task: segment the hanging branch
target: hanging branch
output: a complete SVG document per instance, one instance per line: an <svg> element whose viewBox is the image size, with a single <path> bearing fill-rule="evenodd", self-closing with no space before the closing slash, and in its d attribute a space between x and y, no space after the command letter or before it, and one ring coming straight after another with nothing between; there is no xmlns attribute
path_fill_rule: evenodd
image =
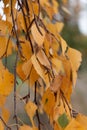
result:
<svg viewBox="0 0 87 130"><path fill-rule="evenodd" d="M16 70L18 57L18 53L17 51L16 57L14 69L14 117L13 117L15 120L17 125L18 124L17 113L17 100L16 97L17 99L16 94L16 78L17 80L16 74ZM16 126L17 128L17 130L19 129L18 125Z"/></svg>

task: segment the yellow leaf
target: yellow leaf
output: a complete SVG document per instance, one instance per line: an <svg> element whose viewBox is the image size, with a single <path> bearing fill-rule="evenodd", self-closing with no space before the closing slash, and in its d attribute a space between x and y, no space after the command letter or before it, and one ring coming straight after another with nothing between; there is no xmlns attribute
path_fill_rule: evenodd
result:
<svg viewBox="0 0 87 130"><path fill-rule="evenodd" d="M25 109L28 115L29 116L33 126L34 126L34 123L33 118L37 109L37 108L36 104L31 101L30 101L26 104Z"/></svg>
<svg viewBox="0 0 87 130"><path fill-rule="evenodd" d="M87 117L81 114L78 114L76 118L76 122L77 120L84 128L84 130L87 130Z"/></svg>
<svg viewBox="0 0 87 130"><path fill-rule="evenodd" d="M51 69L50 63L47 56L46 56L45 52L41 49L42 50L39 50L37 54L36 55L36 56L40 63L46 67L46 68Z"/></svg>
<svg viewBox="0 0 87 130"><path fill-rule="evenodd" d="M42 46L44 41L45 36L45 32L43 28L42 27L38 25L36 26L36 24L34 23L31 28L31 32L33 37L35 41L38 46ZM38 29L37 27L38 26Z"/></svg>
<svg viewBox="0 0 87 130"><path fill-rule="evenodd" d="M71 71L72 72L71 68L71 64L70 64L69 60L66 59L66 58L62 58L64 59L60 59L62 60L65 72L61 86L61 90L62 90L66 98L70 101L70 99L72 91L72 78L71 73L72 75ZM67 70L67 68L68 68L68 69Z"/></svg>
<svg viewBox="0 0 87 130"><path fill-rule="evenodd" d="M69 58L72 68L72 72L73 82L74 87L75 86L77 77L77 71L81 63L82 59L81 57L82 57L80 52L72 48L69 48L67 52L67 54Z"/></svg>
<svg viewBox="0 0 87 130"><path fill-rule="evenodd" d="M37 60L35 55L32 55L31 60L35 70L36 70L36 71L45 82L45 76L44 72L39 63Z"/></svg>
<svg viewBox="0 0 87 130"><path fill-rule="evenodd" d="M38 1L32 1L33 11L34 14L37 15L39 14L39 6L37 2Z"/></svg>
<svg viewBox="0 0 87 130"><path fill-rule="evenodd" d="M24 125L20 127L19 130L33 130L32 127L31 127L27 125Z"/></svg>
<svg viewBox="0 0 87 130"><path fill-rule="evenodd" d="M5 122L8 122L10 115L10 111L9 113L8 109L4 108L2 110L2 116Z"/></svg>
<svg viewBox="0 0 87 130"><path fill-rule="evenodd" d="M9 35L11 32L12 28L12 24L10 22L6 21L4 21L0 20L0 34L3 35Z"/></svg>
<svg viewBox="0 0 87 130"><path fill-rule="evenodd" d="M62 61L57 58L54 57L50 60L52 60L53 68L55 75L60 74L58 73L64 74L65 72L64 71L64 67Z"/></svg>
<svg viewBox="0 0 87 130"><path fill-rule="evenodd" d="M3 1L5 5L6 6L9 2L9 0L3 0Z"/></svg>
<svg viewBox="0 0 87 130"><path fill-rule="evenodd" d="M5 103L6 99L6 97L2 95L0 95L0 107L3 107Z"/></svg>
<svg viewBox="0 0 87 130"><path fill-rule="evenodd" d="M0 130L4 130L4 127L2 121L0 121Z"/></svg>
<svg viewBox="0 0 87 130"><path fill-rule="evenodd" d="M72 66L75 71L77 71L80 65L82 60L82 56L80 52L74 49L69 47L68 52L67 50L67 54L70 59Z"/></svg>
<svg viewBox="0 0 87 130"><path fill-rule="evenodd" d="M64 129L66 130L85 130L83 126L74 119L72 119L70 123L69 122L69 126L68 124L66 128Z"/></svg>
<svg viewBox="0 0 87 130"><path fill-rule="evenodd" d="M19 130L38 130L37 127L31 127L27 125L24 124L24 125L19 128Z"/></svg>
<svg viewBox="0 0 87 130"><path fill-rule="evenodd" d="M0 61L0 95L8 96L11 92L13 88L14 82L14 78L13 74L11 74L8 70L4 68L2 63ZM3 68L3 69L2 70L2 68Z"/></svg>
<svg viewBox="0 0 87 130"><path fill-rule="evenodd" d="M1 57L6 53L7 56L11 54L12 52L12 41L10 40L8 44L8 38L4 37L0 37L0 57Z"/></svg>
<svg viewBox="0 0 87 130"><path fill-rule="evenodd" d="M68 46L65 40L61 37L59 37L60 39L62 49L62 53L64 57L65 56L65 52L66 52Z"/></svg>
<svg viewBox="0 0 87 130"><path fill-rule="evenodd" d="M24 73L26 76L26 78L30 75L32 67L32 63L31 60L27 60L29 61L24 62L22 66L22 69Z"/></svg>
<svg viewBox="0 0 87 130"><path fill-rule="evenodd" d="M38 73L36 71L33 66L32 66L29 78L28 80L29 86L33 86L35 83L35 81L37 81L39 77Z"/></svg>
<svg viewBox="0 0 87 130"><path fill-rule="evenodd" d="M18 62L17 69L17 73L19 77L23 80L27 79L26 78L25 72L23 70L23 66L24 62L22 63L23 62Z"/></svg>
<svg viewBox="0 0 87 130"><path fill-rule="evenodd" d="M24 38L26 37L21 37L19 38L21 42L21 51L23 55L26 60L29 60L32 54L30 43L29 41Z"/></svg>
<svg viewBox="0 0 87 130"><path fill-rule="evenodd" d="M59 6L57 1L55 0L53 0L52 2L53 4L53 8L56 15L58 12L58 6Z"/></svg>
<svg viewBox="0 0 87 130"><path fill-rule="evenodd" d="M22 30L26 31L25 20L24 22L23 14L20 12L19 11L17 18L18 16L17 21L17 28L18 30Z"/></svg>
<svg viewBox="0 0 87 130"><path fill-rule="evenodd" d="M55 104L55 98L54 94L50 89L49 87L45 92L42 98L43 107L45 111L48 115L50 115Z"/></svg>
<svg viewBox="0 0 87 130"><path fill-rule="evenodd" d="M56 123L54 125L54 130L64 130L58 125L60 124Z"/></svg>

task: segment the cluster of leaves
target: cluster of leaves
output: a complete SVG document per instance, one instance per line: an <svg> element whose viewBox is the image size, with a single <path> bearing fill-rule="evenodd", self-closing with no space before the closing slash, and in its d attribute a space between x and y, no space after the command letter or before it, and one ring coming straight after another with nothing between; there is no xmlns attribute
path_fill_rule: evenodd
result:
<svg viewBox="0 0 87 130"><path fill-rule="evenodd" d="M53 16L58 13L59 3L55 0L3 0L4 6L3 10L6 17L5 22L1 16L0 23L0 106L1 110L0 123L0 130L4 130L4 126L5 127L10 130L11 130L14 125L16 125L17 130L40 130L47 129L47 127L41 120L41 115L47 114L50 127L55 130L87 130L87 117L77 113L73 110L70 103L70 99L72 92L74 85L75 87L77 76L77 72L81 62L81 53L78 51L69 47L67 44L59 34L62 31L63 23L57 21L53 22ZM25 110L29 118L31 123L28 125L21 121L20 120L17 114L17 98L21 97L20 98L21 102L23 101L25 105ZM5 107L6 99L10 95L13 90L14 104L14 108L13 119L15 119L16 124L12 125L7 125L10 116L8 111ZM7 65L2 63L3 58L7 59L9 55L13 54L15 51L15 56L14 73L12 73L8 70ZM18 77L21 79L22 83L28 84L29 88L27 93L29 93L23 97L19 96L17 95L21 94L17 92L18 81ZM33 98L31 98L31 89L33 92ZM61 3L66 4L66 0Z"/></svg>

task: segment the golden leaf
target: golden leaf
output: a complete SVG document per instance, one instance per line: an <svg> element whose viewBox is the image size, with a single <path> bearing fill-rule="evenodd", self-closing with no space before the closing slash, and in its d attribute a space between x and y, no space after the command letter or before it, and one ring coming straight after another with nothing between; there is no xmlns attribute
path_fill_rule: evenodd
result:
<svg viewBox="0 0 87 130"><path fill-rule="evenodd" d="M0 107L2 108L4 105L6 100L6 96L0 95Z"/></svg>
<svg viewBox="0 0 87 130"><path fill-rule="evenodd" d="M25 109L28 115L29 116L33 126L34 128L34 123L33 118L37 109L37 108L36 104L31 101L30 101L26 104Z"/></svg>
<svg viewBox="0 0 87 130"><path fill-rule="evenodd" d="M19 77L23 80L27 79L26 78L25 71L24 73L23 68L24 62L18 62L17 69L17 73Z"/></svg>
<svg viewBox="0 0 87 130"><path fill-rule="evenodd" d="M72 48L69 48L67 52L68 57L69 57L72 69L73 85L75 86L77 77L77 71L80 65L82 60L81 55L82 54L78 51Z"/></svg>
<svg viewBox="0 0 87 130"><path fill-rule="evenodd" d="M39 63L37 60L35 55L32 55L31 60L34 67L34 68L38 74L38 76L39 74L41 78L45 81L45 76L44 72Z"/></svg>
<svg viewBox="0 0 87 130"><path fill-rule="evenodd" d="M48 88L43 95L42 100L43 107L45 111L48 115L50 115L55 104L55 98L54 93L49 89L51 88Z"/></svg>
<svg viewBox="0 0 87 130"><path fill-rule="evenodd" d="M29 126L24 124L23 126L20 126L19 130L33 130L32 127Z"/></svg>
<svg viewBox="0 0 87 130"><path fill-rule="evenodd" d="M23 16L24 15L20 12L19 11L17 18L18 16L17 21L17 29L20 30L24 30L26 33L26 29L25 22Z"/></svg>
<svg viewBox="0 0 87 130"><path fill-rule="evenodd" d="M0 121L0 130L4 130L4 127L2 121Z"/></svg>
<svg viewBox="0 0 87 130"><path fill-rule="evenodd" d="M70 59L72 66L73 70L77 71L80 65L82 60L82 56L80 52L75 49L69 47L69 50L68 48L67 54Z"/></svg>
<svg viewBox="0 0 87 130"><path fill-rule="evenodd" d="M87 117L81 114L78 114L76 118L76 122L77 120L84 128L84 130L87 130Z"/></svg>
<svg viewBox="0 0 87 130"><path fill-rule="evenodd" d="M52 64L55 75L60 74L58 73L65 74L63 63L62 61L57 58L54 57L51 59L52 61L53 66Z"/></svg>
<svg viewBox="0 0 87 130"><path fill-rule="evenodd" d="M38 46L42 46L44 41L45 36L45 32L43 28L42 27L38 25L36 26L36 24L34 23L31 28L31 32L34 39ZM38 29L37 27L38 26Z"/></svg>
<svg viewBox="0 0 87 130"><path fill-rule="evenodd" d="M64 130L58 125L60 124L56 123L54 125L54 130Z"/></svg>
<svg viewBox="0 0 87 130"><path fill-rule="evenodd" d="M72 119L65 129L66 130L85 130L83 126L74 119Z"/></svg>
<svg viewBox="0 0 87 130"><path fill-rule="evenodd" d="M22 68L23 72L26 76L26 79L28 77L30 73L32 68L32 64L31 59L23 63Z"/></svg>
<svg viewBox="0 0 87 130"><path fill-rule="evenodd" d="M24 38L26 37L21 37L19 38L21 42L21 52L26 60L29 60L32 54L30 43L29 41Z"/></svg>
<svg viewBox="0 0 87 130"><path fill-rule="evenodd" d="M19 130L38 130L38 128L36 127L31 127L27 125L24 124L24 125L19 128Z"/></svg>
<svg viewBox="0 0 87 130"><path fill-rule="evenodd" d="M46 67L46 68L51 69L50 63L47 56L46 56L45 52L41 49L42 50L39 50L37 54L36 55L36 56L40 63Z"/></svg>
<svg viewBox="0 0 87 130"><path fill-rule="evenodd" d="M8 38L4 37L0 37L0 57L2 57L6 52L6 56L10 55L11 53L12 55L12 47L13 49L12 45L12 43L11 39L8 43Z"/></svg>
<svg viewBox="0 0 87 130"><path fill-rule="evenodd" d="M72 91L72 78L71 73L72 75L71 71L72 72L71 68L71 64L70 64L69 60L66 59L66 58L62 58L64 59L60 59L62 60L65 72L61 86L61 90L62 90L66 98L70 101L70 99ZM68 69L67 70L67 68L68 68Z"/></svg>
<svg viewBox="0 0 87 130"><path fill-rule="evenodd" d="M56 75L50 86L50 88L54 93L58 91L59 90L62 83L63 76L61 74L57 74L59 75Z"/></svg>
<svg viewBox="0 0 87 130"><path fill-rule="evenodd" d="M9 35L11 32L12 28L12 24L10 22L6 21L1 21L0 19L0 35Z"/></svg>
<svg viewBox="0 0 87 130"><path fill-rule="evenodd" d="M29 86L33 86L36 80L37 81L39 77L39 76L37 72L36 71L33 66L32 66L29 78L28 80Z"/></svg>
<svg viewBox="0 0 87 130"><path fill-rule="evenodd" d="M10 73L7 69L3 68L3 64L0 62L0 95L3 95L3 96L8 96L11 92L13 88L13 85L14 85L14 77L13 74ZM3 69L2 68L3 68Z"/></svg>
<svg viewBox="0 0 87 130"><path fill-rule="evenodd" d="M4 108L2 110L2 116L5 122L8 122L10 115L10 111L9 113L8 109Z"/></svg>

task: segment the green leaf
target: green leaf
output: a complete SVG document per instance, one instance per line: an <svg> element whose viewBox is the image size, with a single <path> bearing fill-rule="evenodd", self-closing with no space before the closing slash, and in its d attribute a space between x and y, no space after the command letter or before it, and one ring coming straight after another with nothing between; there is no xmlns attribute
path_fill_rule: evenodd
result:
<svg viewBox="0 0 87 130"><path fill-rule="evenodd" d="M58 118L58 122L61 127L64 128L68 125L69 121L66 114L65 113L63 114Z"/></svg>

